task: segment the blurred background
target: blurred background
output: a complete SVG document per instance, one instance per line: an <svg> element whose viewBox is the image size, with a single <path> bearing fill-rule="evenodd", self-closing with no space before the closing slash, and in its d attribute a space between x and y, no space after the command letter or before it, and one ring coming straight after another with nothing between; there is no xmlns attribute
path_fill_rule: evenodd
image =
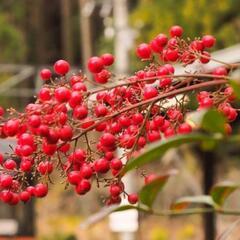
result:
<svg viewBox="0 0 240 240"><path fill-rule="evenodd" d="M147 42L161 32L167 33L170 26L177 24L183 26L185 36L192 38L206 34L212 34L218 39L214 51L223 50L217 54L220 58L227 55L230 61L240 61L240 55L236 57L234 53L240 50L239 42L240 38L240 0L234 0L129 0L4 0L0 0L0 104L6 108L12 106L20 110L28 103L34 100L33 96L41 86L41 81L38 75L40 69L47 66L51 67L54 62L59 59L65 59L71 63L73 72L85 68L87 59L91 56L107 52L114 53L118 60L115 65L115 72L123 74L129 74L134 72L142 66L136 61L134 48L141 41ZM211 240L217 230L218 234L235 219L233 217L195 216L175 218L162 218L140 214L137 221L139 226L130 235L126 235L110 227L108 218L87 229L80 228L80 224L90 215L98 211L103 205L102 200L105 192L94 191L85 197L79 197L70 190L64 191L62 184L55 184L46 199L15 207L7 207L0 204L0 237L13 235L24 236L24 239L59 240L75 239L88 240L109 240L114 239L131 240L135 239L150 240L193 240L206 239ZM208 192L212 183L223 179L240 180L239 171L239 152L236 146L219 146L218 150L202 152L197 148L186 147L171 151L166 155L161 163L150 165L148 171L159 169L159 173L171 167L179 168L180 172L178 176L171 180L164 191L159 197L157 208L168 207L173 200L180 196L200 194L204 192ZM229 200L231 207L240 207L239 199L240 193L236 191ZM7 151L9 143L0 143L0 152ZM137 188L144 181L139 178L139 182L135 182ZM60 182L56 175L55 182Z"/></svg>

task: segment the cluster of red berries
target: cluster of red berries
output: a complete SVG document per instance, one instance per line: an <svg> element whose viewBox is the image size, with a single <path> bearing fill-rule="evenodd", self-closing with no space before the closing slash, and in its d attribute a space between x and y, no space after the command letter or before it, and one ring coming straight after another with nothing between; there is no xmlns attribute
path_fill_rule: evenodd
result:
<svg viewBox="0 0 240 240"><path fill-rule="evenodd" d="M209 62L210 58L210 54L205 49L213 47L216 41L214 37L210 35L205 35L200 39L196 39L191 42L187 43L186 41L182 41L181 37L183 33L183 28L179 26L172 26L169 31L170 35L169 39L166 34L161 33L148 43L142 43L136 48L136 53L139 58L143 60L151 60L156 54L161 61L167 61L174 62L178 61L187 64L193 63L197 58L204 64Z"/></svg>
<svg viewBox="0 0 240 240"><path fill-rule="evenodd" d="M99 89L88 89L86 83L87 77L81 74L69 76L70 64L64 60L60 60L55 63L53 68L57 77L53 82L51 69L43 69L40 73L42 80L46 81L38 94L36 102L28 104L22 113L9 108L9 116L4 117L4 109L0 107L0 138L14 137L18 141L12 152L6 155L0 154L0 199L4 202L11 204L16 204L20 201L27 202L33 197L45 197L48 191L48 181L53 171L57 168L65 178L66 183L73 186L77 194L83 195L90 191L95 179L98 185L109 188L109 195L106 200L107 204L121 203L121 196L127 196L129 203L134 204L139 200L136 193L126 193L121 177L121 172L127 160L136 154L147 144L179 134L187 134L192 131L192 127L185 119L185 114L190 111L185 103L185 95L178 99L174 91L182 89L183 93L187 92L187 86L206 81L210 81L216 77L224 79L228 73L226 67L219 67L212 72L212 79L208 80L202 77L175 76L174 67L170 62L179 61L185 64L193 61L198 58L203 64L208 61L203 59L203 55L210 57L204 49L212 47L215 42L215 38L208 35L188 43L181 38L184 29L178 26L173 26L170 30L171 39L161 33L148 44L140 44L137 49L137 55L142 59L151 61L146 67L133 75L110 86ZM235 120L238 112L231 106L234 96L231 87L226 86L216 91L205 92L200 89L197 98L199 105L199 109L215 107L226 116L229 122ZM108 53L98 57L91 57L88 62L88 68L97 83L107 83L110 79L111 73L105 68L113 64L115 58ZM98 140L90 139L89 132L97 131L101 134ZM146 185L155 179L151 174L145 178ZM119 147L124 150L122 156L117 156L116 151ZM231 126L226 124L226 133L231 133ZM154 54L160 56L161 63L153 58ZM31 185L32 178L37 185Z"/></svg>

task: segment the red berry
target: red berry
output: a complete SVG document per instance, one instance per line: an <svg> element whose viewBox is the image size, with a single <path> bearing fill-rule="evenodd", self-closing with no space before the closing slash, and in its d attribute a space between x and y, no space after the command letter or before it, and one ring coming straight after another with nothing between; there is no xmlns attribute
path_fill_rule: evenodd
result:
<svg viewBox="0 0 240 240"><path fill-rule="evenodd" d="M67 176L68 180L69 183L75 185L77 185L80 181L82 178L82 177L79 171L72 171L70 172L69 172Z"/></svg>
<svg viewBox="0 0 240 240"><path fill-rule="evenodd" d="M95 113L97 117L101 117L105 116L108 112L108 110L105 105L101 104L100 104L96 106L95 109Z"/></svg>
<svg viewBox="0 0 240 240"><path fill-rule="evenodd" d="M170 29L170 33L171 37L181 37L183 33L183 28L181 26L175 25L176 26L172 26Z"/></svg>
<svg viewBox="0 0 240 240"><path fill-rule="evenodd" d="M202 55L200 59L201 63L205 64L209 62L210 60L211 55L208 53L208 52L204 51L203 50Z"/></svg>
<svg viewBox="0 0 240 240"><path fill-rule="evenodd" d="M86 106L84 105L78 105L80 106L76 106L73 111L73 117L79 120L85 119L86 118L88 114L88 110Z"/></svg>
<svg viewBox="0 0 240 240"><path fill-rule="evenodd" d="M100 139L101 144L105 147L110 148L115 148L116 139L114 135L110 133L104 133Z"/></svg>
<svg viewBox="0 0 240 240"><path fill-rule="evenodd" d="M20 169L24 172L29 172L31 169L32 165L31 161L26 160L22 160L20 165Z"/></svg>
<svg viewBox="0 0 240 240"><path fill-rule="evenodd" d="M12 176L5 174L4 175L0 175L0 186L4 188L8 188L11 187L12 183L13 183L13 179Z"/></svg>
<svg viewBox="0 0 240 240"><path fill-rule="evenodd" d="M40 76L42 80L49 80L51 78L52 74L50 70L48 69L42 69L40 73Z"/></svg>
<svg viewBox="0 0 240 240"><path fill-rule="evenodd" d="M56 152L57 148L58 147L54 144L49 144L45 142L44 142L42 146L42 149L45 154L49 156L51 156Z"/></svg>
<svg viewBox="0 0 240 240"><path fill-rule="evenodd" d="M113 55L109 53L104 53L106 54L101 55L101 59L102 59L105 66L109 66L113 64L114 63L114 59Z"/></svg>
<svg viewBox="0 0 240 240"><path fill-rule="evenodd" d="M140 44L137 48L136 51L137 56L142 59L150 59L151 57L151 49L149 45L145 43Z"/></svg>
<svg viewBox="0 0 240 240"><path fill-rule="evenodd" d="M71 92L68 88L64 87L58 87L57 89L56 87L54 94L57 101L61 103L66 102L71 98Z"/></svg>
<svg viewBox="0 0 240 240"><path fill-rule="evenodd" d="M156 88L152 86L148 86L144 88L144 90L143 95L145 100L148 99L156 97L158 94L158 92Z"/></svg>
<svg viewBox="0 0 240 240"><path fill-rule="evenodd" d="M91 188L91 183L86 179L82 179L76 187L75 190L78 194L82 195L87 193Z"/></svg>
<svg viewBox="0 0 240 240"><path fill-rule="evenodd" d="M95 57L91 57L88 61L88 68L90 72L94 73L98 73L102 71L104 67L104 62L102 58L94 56Z"/></svg>
<svg viewBox="0 0 240 240"><path fill-rule="evenodd" d="M75 108L76 106L81 104L83 100L82 93L81 95L78 91L74 91L71 93L71 97L69 101L69 104L71 108Z"/></svg>
<svg viewBox="0 0 240 240"><path fill-rule="evenodd" d="M42 174L40 175L50 174L53 170L53 164L51 162L47 161L43 162L40 162L37 169L38 169L38 171Z"/></svg>
<svg viewBox="0 0 240 240"><path fill-rule="evenodd" d="M167 44L168 39L166 35L161 33L154 39L158 42L159 45L164 46Z"/></svg>
<svg viewBox="0 0 240 240"><path fill-rule="evenodd" d="M8 191L3 191L0 193L1 195L0 196L1 200L5 203L10 203L13 197L13 196L12 192Z"/></svg>
<svg viewBox="0 0 240 240"><path fill-rule="evenodd" d="M218 67L215 69L214 70L212 73L214 75L222 76L226 76L228 73L226 68L222 66L221 66L219 67Z"/></svg>
<svg viewBox="0 0 240 240"><path fill-rule="evenodd" d="M155 174L150 174L146 176L145 176L144 180L145 184L148 184L157 179L157 175Z"/></svg>
<svg viewBox="0 0 240 240"><path fill-rule="evenodd" d="M36 115L33 115L29 116L28 120L28 124L32 127L34 128L38 128L39 127L41 123L41 119L40 116Z"/></svg>
<svg viewBox="0 0 240 240"><path fill-rule="evenodd" d="M192 127L187 123L183 123L179 125L178 130L177 130L179 134L187 134L191 132L192 131Z"/></svg>
<svg viewBox="0 0 240 240"><path fill-rule="evenodd" d="M111 169L118 170L120 170L121 169L123 165L121 160L117 158L115 158L111 160L110 165Z"/></svg>
<svg viewBox="0 0 240 240"><path fill-rule="evenodd" d="M34 195L37 197L42 198L46 196L48 192L48 188L47 185L40 183L36 185L34 189Z"/></svg>
<svg viewBox="0 0 240 240"><path fill-rule="evenodd" d="M3 116L5 111L4 112L4 108L0 106L0 117L2 117Z"/></svg>
<svg viewBox="0 0 240 240"><path fill-rule="evenodd" d="M119 196L122 192L122 188L118 185L114 184L110 186L109 191L111 195L111 196L115 197Z"/></svg>
<svg viewBox="0 0 240 240"><path fill-rule="evenodd" d="M60 130L60 139L63 141L70 141L72 139L73 135L73 131L72 127L71 127L68 125L64 125Z"/></svg>
<svg viewBox="0 0 240 240"><path fill-rule="evenodd" d="M62 75L64 75L69 72L70 68L70 66L68 62L64 60L57 60L59 61L55 62L54 66L54 70L57 74Z"/></svg>
<svg viewBox="0 0 240 240"><path fill-rule="evenodd" d="M204 47L209 48L213 47L215 44L216 40L213 36L209 35L206 35L202 37L202 40Z"/></svg>
<svg viewBox="0 0 240 240"><path fill-rule="evenodd" d="M92 168L88 165L84 164L86 165L83 165L80 171L81 175L83 178L87 179L91 178L91 177L93 173Z"/></svg>
<svg viewBox="0 0 240 240"><path fill-rule="evenodd" d="M138 201L138 195L136 194L129 194L128 197L128 202L131 204L136 204Z"/></svg>
<svg viewBox="0 0 240 240"><path fill-rule="evenodd" d="M73 154L74 160L76 163L83 163L85 161L86 157L86 153L85 151L81 149L77 149Z"/></svg>
<svg viewBox="0 0 240 240"><path fill-rule="evenodd" d="M81 82L83 81L83 77L79 75L74 75L70 78L69 82L70 81L71 86L72 86L76 83Z"/></svg>
<svg viewBox="0 0 240 240"><path fill-rule="evenodd" d="M20 200L24 202L28 202L30 200L31 196L31 195L28 191L24 191L20 193L19 196Z"/></svg>
<svg viewBox="0 0 240 240"><path fill-rule="evenodd" d="M12 159L9 159L4 162L4 167L9 170L12 170L16 168L17 166L16 162Z"/></svg>
<svg viewBox="0 0 240 240"><path fill-rule="evenodd" d="M111 74L108 70L104 69L98 73L97 72L94 76L95 81L98 83L103 84L107 83L109 79L111 76Z"/></svg>
<svg viewBox="0 0 240 240"><path fill-rule="evenodd" d="M96 160L94 163L94 167L95 171L100 173L104 173L108 172L109 168L109 161L104 158L103 158Z"/></svg>
<svg viewBox="0 0 240 240"><path fill-rule="evenodd" d="M3 127L4 133L8 136L14 136L16 135L18 131L20 126L19 125L19 120L15 119L11 119L9 120L5 123Z"/></svg>
<svg viewBox="0 0 240 240"><path fill-rule="evenodd" d="M51 99L51 93L49 88L43 87L45 88L42 88L39 92L38 96L40 100L44 102L45 101L47 101Z"/></svg>

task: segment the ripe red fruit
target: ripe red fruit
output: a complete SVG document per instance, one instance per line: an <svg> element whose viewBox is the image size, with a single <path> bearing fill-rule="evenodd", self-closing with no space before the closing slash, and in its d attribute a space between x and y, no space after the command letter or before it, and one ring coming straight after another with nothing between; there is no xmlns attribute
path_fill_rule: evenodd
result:
<svg viewBox="0 0 240 240"><path fill-rule="evenodd" d="M78 91L74 91L71 93L71 97L69 101L69 104L71 108L75 108L76 106L81 104L83 100L82 96Z"/></svg>
<svg viewBox="0 0 240 240"><path fill-rule="evenodd" d="M70 66L68 62L64 60L57 60L59 61L55 62L54 66L54 70L57 74L62 75L64 75L69 72L70 68Z"/></svg>
<svg viewBox="0 0 240 240"><path fill-rule="evenodd" d="M60 139L63 141L68 141L72 139L73 135L73 131L72 127L71 127L68 125L64 125L60 130Z"/></svg>
<svg viewBox="0 0 240 240"><path fill-rule="evenodd" d="M5 111L4 112L4 108L0 106L0 117L2 117L3 116Z"/></svg>
<svg viewBox="0 0 240 240"><path fill-rule="evenodd" d="M57 101L61 103L66 102L71 98L71 92L68 88L64 87L58 87L57 89L56 87L54 94Z"/></svg>
<svg viewBox="0 0 240 240"><path fill-rule="evenodd" d="M40 183L36 185L34 189L34 195L39 198L42 198L46 196L48 192L48 188L47 185L43 184L44 183Z"/></svg>
<svg viewBox="0 0 240 240"><path fill-rule="evenodd" d="M106 106L102 104L100 104L96 106L95 109L95 113L97 117L101 117L105 116L108 112L108 110Z"/></svg>
<svg viewBox="0 0 240 240"><path fill-rule="evenodd" d="M106 54L101 55L101 59L102 59L105 66L109 66L113 64L114 63L114 59L113 55L109 53L104 53Z"/></svg>
<svg viewBox="0 0 240 240"><path fill-rule="evenodd" d="M128 197L128 202L131 204L136 204L138 201L138 195L134 193L133 194L129 194Z"/></svg>
<svg viewBox="0 0 240 240"><path fill-rule="evenodd" d="M7 169L12 170L16 168L17 166L16 162L12 159L9 159L4 162L4 167Z"/></svg>
<svg viewBox="0 0 240 240"><path fill-rule="evenodd" d="M20 126L19 121L20 120L15 119L11 119L9 120L4 124L3 129L4 133L8 136L14 136L16 135L18 131Z"/></svg>
<svg viewBox="0 0 240 240"><path fill-rule="evenodd" d="M25 172L29 172L31 169L32 165L31 161L27 160L22 160L20 166L21 171Z"/></svg>
<svg viewBox="0 0 240 240"><path fill-rule="evenodd" d="M177 130L179 134L187 134L191 132L192 131L192 127L187 123L183 123L179 125L178 130Z"/></svg>
<svg viewBox="0 0 240 240"><path fill-rule="evenodd" d="M104 62L102 58L95 56L93 57L91 57L88 61L88 70L92 73L98 73L102 71L104 67Z"/></svg>
<svg viewBox="0 0 240 240"><path fill-rule="evenodd" d="M145 176L144 180L145 184L148 184L157 179L157 175L155 174L150 174L146 176Z"/></svg>
<svg viewBox="0 0 240 240"><path fill-rule="evenodd" d="M72 90L75 91L79 91L82 92L80 91L86 92L87 90L87 89L86 85L82 82L78 82L76 83L72 86Z"/></svg>
<svg viewBox="0 0 240 240"><path fill-rule="evenodd" d="M32 197L33 196L35 195L35 187L32 186L28 186L26 189L27 193L28 191Z"/></svg>
<svg viewBox="0 0 240 240"><path fill-rule="evenodd" d="M31 198L31 194L27 191L24 191L20 193L19 196L20 200L24 202L28 202Z"/></svg>
<svg viewBox="0 0 240 240"><path fill-rule="evenodd" d="M24 157L31 155L34 151L34 147L29 145L24 145L20 146L20 151L22 156L26 156Z"/></svg>
<svg viewBox="0 0 240 240"><path fill-rule="evenodd" d="M83 163L85 161L86 157L86 153L85 151L81 149L77 149L73 154L73 157L75 158L73 158L75 162L79 163Z"/></svg>
<svg viewBox="0 0 240 240"><path fill-rule="evenodd" d="M133 124L138 125L139 125L143 122L144 118L142 114L140 113L136 113L132 116L132 120Z"/></svg>
<svg viewBox="0 0 240 240"><path fill-rule="evenodd" d="M56 152L57 148L58 147L54 144L49 144L46 142L44 142L42 146L42 149L45 154L49 156L51 156Z"/></svg>
<svg viewBox="0 0 240 240"><path fill-rule="evenodd" d="M202 37L202 40L204 47L209 48L213 47L215 44L216 40L213 36L209 35L206 35Z"/></svg>
<svg viewBox="0 0 240 240"><path fill-rule="evenodd" d="M94 163L94 167L95 171L100 173L104 173L108 172L109 168L109 161L104 158L103 158L96 160Z"/></svg>
<svg viewBox="0 0 240 240"><path fill-rule="evenodd" d="M67 178L69 183L75 185L77 185L80 181L82 178L82 177L79 171L72 171L68 173Z"/></svg>
<svg viewBox="0 0 240 240"><path fill-rule="evenodd" d="M181 26L175 25L176 26L172 26L170 29L170 33L171 37L181 37L183 33L183 28Z"/></svg>
<svg viewBox="0 0 240 240"><path fill-rule="evenodd" d="M12 185L13 181L13 180L12 176L5 174L4 175L0 175L0 186L4 188L8 188Z"/></svg>
<svg viewBox="0 0 240 240"><path fill-rule="evenodd" d="M147 133L147 138L149 142L153 142L158 140L161 139L161 136L159 131L153 130L148 132Z"/></svg>
<svg viewBox="0 0 240 240"><path fill-rule="evenodd" d="M204 46L202 41L200 40L195 40L191 42L190 47L192 50L197 51L203 51L204 50Z"/></svg>
<svg viewBox="0 0 240 240"><path fill-rule="evenodd" d="M110 133L105 133L101 136L100 140L101 144L105 147L109 148L113 148L115 147L116 139L114 135Z"/></svg>
<svg viewBox="0 0 240 240"><path fill-rule="evenodd" d="M141 59L150 59L151 57L151 46L150 48L149 44L143 43L141 44L137 47L136 52L137 56Z"/></svg>
<svg viewBox="0 0 240 240"><path fill-rule="evenodd" d="M40 100L44 102L45 101L47 101L51 99L51 93L49 88L43 87L45 88L42 88L39 92L38 96Z"/></svg>
<svg viewBox="0 0 240 240"><path fill-rule="evenodd" d="M151 44L149 44L153 52L159 53L163 50L163 46L159 43L157 39L153 39L150 43Z"/></svg>
<svg viewBox="0 0 240 240"><path fill-rule="evenodd" d="M117 197L118 196L122 193L122 189L119 185L113 184L112 184L109 189L109 191L112 197Z"/></svg>
<svg viewBox="0 0 240 240"><path fill-rule="evenodd" d="M86 179L82 179L78 184L75 189L75 190L78 194L83 195L87 193L91 188L91 183Z"/></svg>
<svg viewBox="0 0 240 240"><path fill-rule="evenodd" d="M179 55L178 50L173 50L169 49L165 52L165 56L168 61L170 61L174 62L178 59Z"/></svg>
<svg viewBox="0 0 240 240"><path fill-rule="evenodd" d="M9 204L12 205L17 205L19 202L19 195L15 193L12 193L12 198Z"/></svg>
<svg viewBox="0 0 240 240"><path fill-rule="evenodd" d="M111 76L111 74L108 70L104 69L100 72L95 74L94 77L95 81L98 83L103 84L107 83L109 79Z"/></svg>
<svg viewBox="0 0 240 240"><path fill-rule="evenodd" d="M28 145L33 146L34 144L34 138L31 134L27 133L24 133L20 135L18 139L18 142L16 142L20 145Z"/></svg>
<svg viewBox="0 0 240 240"><path fill-rule="evenodd" d="M70 78L69 82L70 81L71 86L72 86L76 83L83 81L83 77L79 75L74 75Z"/></svg>
<svg viewBox="0 0 240 240"><path fill-rule="evenodd" d="M204 51L203 50L202 55L200 59L201 63L205 64L209 62L210 60L211 55L208 53L208 52Z"/></svg>
<svg viewBox="0 0 240 240"><path fill-rule="evenodd" d="M91 178L91 177L93 173L92 169L89 165L85 164L81 167L80 173L83 178L87 179Z"/></svg>
<svg viewBox="0 0 240 240"><path fill-rule="evenodd" d="M40 73L40 76L42 80L49 80L51 78L52 74L50 70L48 69L42 69Z"/></svg>
<svg viewBox="0 0 240 240"><path fill-rule="evenodd" d="M0 198L4 203L10 203L13 197L13 196L12 192L8 191L3 191L0 193L0 195L1 193Z"/></svg>
<svg viewBox="0 0 240 240"><path fill-rule="evenodd" d="M40 162L37 169L38 169L38 171L42 174L40 175L50 174L53 170L53 164L51 162L47 161L43 162Z"/></svg>
<svg viewBox="0 0 240 240"><path fill-rule="evenodd" d="M4 159L3 153L2 155L0 152L0 164L2 164Z"/></svg>
<svg viewBox="0 0 240 240"><path fill-rule="evenodd" d="M154 39L158 42L159 45L164 46L167 44L168 39L166 35L161 33Z"/></svg>
<svg viewBox="0 0 240 240"><path fill-rule="evenodd" d="M111 169L118 170L120 170L121 169L123 165L121 160L117 158L115 158L111 160L110 165Z"/></svg>
<svg viewBox="0 0 240 240"><path fill-rule="evenodd" d="M34 128L38 128L39 127L41 123L41 119L40 116L36 115L31 115L30 117L29 115L28 122L29 126L33 127Z"/></svg>
<svg viewBox="0 0 240 240"><path fill-rule="evenodd" d="M226 76L228 73L226 68L222 66L218 67L217 68L213 70L212 74L215 75L222 76Z"/></svg>
<svg viewBox="0 0 240 240"><path fill-rule="evenodd" d="M86 106L84 105L78 105L80 106L76 106L73 111L73 117L79 120L85 119L86 118L88 114L88 110Z"/></svg>
<svg viewBox="0 0 240 240"><path fill-rule="evenodd" d="M143 92L143 96L145 100L148 99L156 97L158 94L158 92L156 88L152 86L148 86L146 87L145 87Z"/></svg>

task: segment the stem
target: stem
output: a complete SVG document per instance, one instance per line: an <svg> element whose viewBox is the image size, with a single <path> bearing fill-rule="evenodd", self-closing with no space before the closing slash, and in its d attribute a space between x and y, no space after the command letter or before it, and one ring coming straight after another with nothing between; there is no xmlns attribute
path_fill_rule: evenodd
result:
<svg viewBox="0 0 240 240"><path fill-rule="evenodd" d="M123 113L131 110L144 105L151 104L152 102L156 102L162 99L167 98L171 96L194 90L195 90L206 87L215 86L225 84L227 83L227 80L226 80L220 79L222 80L216 80L200 83L174 90L150 99L137 103L125 108L110 115L102 119L74 137L72 138L72 142L73 141L79 138L87 132L94 129L99 124Z"/></svg>

